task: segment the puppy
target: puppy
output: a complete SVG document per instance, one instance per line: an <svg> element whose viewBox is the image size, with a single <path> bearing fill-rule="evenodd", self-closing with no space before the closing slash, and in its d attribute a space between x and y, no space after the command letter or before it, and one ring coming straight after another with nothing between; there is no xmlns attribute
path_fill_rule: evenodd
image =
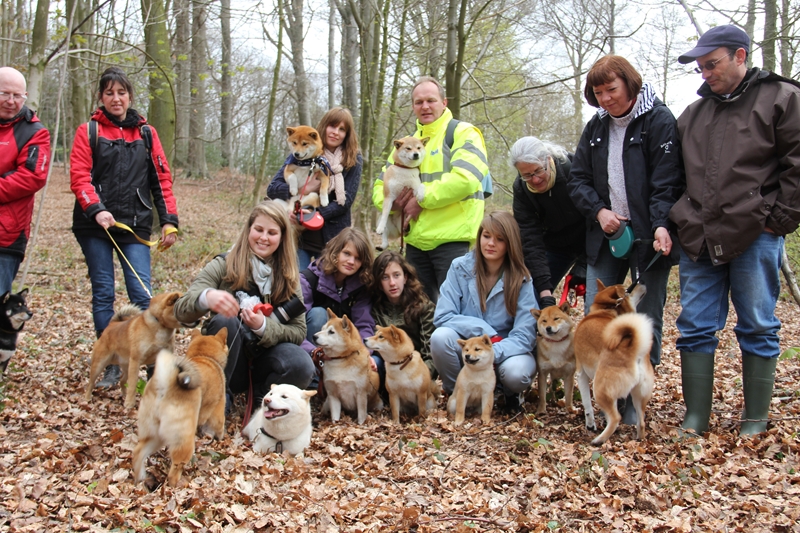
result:
<svg viewBox="0 0 800 533"><path fill-rule="evenodd" d="M0 299L0 375L4 374L9 361L16 351L19 333L23 328L26 322L32 318L33 313L27 308L26 299L28 292L27 288L17 293L6 292Z"/></svg>
<svg viewBox="0 0 800 533"><path fill-rule="evenodd" d="M295 127L287 127L288 141L294 161L286 165L284 172L284 178L290 189L291 198L290 203L292 208L302 186L312 174L317 173L320 180L319 203L324 207L329 204L328 192L330 185L330 177L326 168L318 166L316 161L323 153L323 143L320 135L314 128L307 126L297 126Z"/></svg>
<svg viewBox="0 0 800 533"><path fill-rule="evenodd" d="M399 424L399 416L404 407L415 406L420 416L425 417L428 411L436 408L436 399L442 391L436 382L431 380L429 371L418 351L414 350L413 342L404 330L393 325L388 327L378 327L375 335L366 339L365 344L368 348L379 352L386 364L386 374L385 385L389 395L389 400L393 421Z"/></svg>
<svg viewBox="0 0 800 533"><path fill-rule="evenodd" d="M566 302L560 306L549 306L542 310L536 309L530 309L536 320L538 333L536 357L538 372L538 388L539 400L536 414L544 414L546 410L547 379L549 374L552 384L557 379L562 379L564 383L565 405L567 411L571 412L573 408L574 377L576 370L576 364L573 339L574 335L574 324L569 315L570 304Z"/></svg>
<svg viewBox="0 0 800 533"><path fill-rule="evenodd" d="M419 167L425 155L425 146L430 137L420 139L410 136L394 141L395 150L394 164L388 167L384 173L383 179L384 189L384 198L383 209L376 229L377 233L382 235L382 246L385 250L388 246L388 239L398 237L403 231L401 213L391 214L391 206L405 187L412 189L418 202L422 202L425 194L425 189L420 180L420 174Z"/></svg>
<svg viewBox="0 0 800 533"><path fill-rule="evenodd" d="M328 320L321 330L313 335L314 343L325 351L323 381L328 395L320 411L325 414L329 411L333 422L338 422L342 409L357 413L357 423L362 424L366 419L368 411L379 410L384 407L379 394L379 374L371 369L368 350L362 341L359 331L346 315L340 319L328 308Z"/></svg>
<svg viewBox="0 0 800 533"><path fill-rule="evenodd" d="M641 283L629 295L623 285L606 286L597 279L598 292L588 314L577 326L574 338L578 383L585 412L586 428L596 430L594 415L590 393L589 380L593 379L594 397L606 417L607 427L591 444L599 445L606 441L615 431L621 419L616 404L617 399L631 395L638 416L637 439L644 439L646 431L644 424L645 408L652 394L654 383L654 373L649 357L652 341L652 323L646 315L636 313L636 306L647 291Z"/></svg>
<svg viewBox="0 0 800 533"><path fill-rule="evenodd" d="M171 464L167 480L169 485L175 487L180 481L184 467L194 455L195 435L198 427L205 433L217 439L224 437L225 409L225 381L224 370L228 354L226 328L222 328L215 336L204 336L197 330L192 330L192 338L185 357L178 357L168 350L159 352L153 378L146 385L138 413L138 442L133 455L133 470L136 482L142 481L146 475L145 461L152 453L164 446L168 448Z"/></svg>
<svg viewBox="0 0 800 533"><path fill-rule="evenodd" d="M115 315L94 346L92 354L89 380L85 393L85 400L90 402L94 385L98 377L108 364L118 364L122 372L120 384L127 383L124 404L126 408L132 408L135 403L136 388L140 366L154 364L157 354L162 350L174 350L174 330L182 326L174 316L174 306L181 294L177 292L158 294L152 298L148 309L142 311L131 305L125 306Z"/></svg>
<svg viewBox="0 0 800 533"><path fill-rule="evenodd" d="M253 450L259 453L281 453L285 451L292 455L300 455L310 443L312 432L312 421L310 405L310 398L315 395L317 391L304 391L290 384L273 384L269 393L263 397L262 405L253 415L243 431L243 435L251 439L253 443Z"/></svg>
<svg viewBox="0 0 800 533"><path fill-rule="evenodd" d="M464 422L466 410L477 408L480 413L482 422L487 425L490 421L494 398L494 392L496 381L493 365L494 361L494 354L491 340L489 336L485 334L481 337L476 337L465 340L458 339L458 343L462 348L462 356L464 364L457 377L453 393L448 400L448 413L454 417L454 424L459 425Z"/></svg>

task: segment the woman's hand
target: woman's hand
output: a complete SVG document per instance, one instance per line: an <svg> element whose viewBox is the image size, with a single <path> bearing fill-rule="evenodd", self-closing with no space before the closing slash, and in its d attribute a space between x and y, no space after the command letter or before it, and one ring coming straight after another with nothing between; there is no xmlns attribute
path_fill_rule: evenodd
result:
<svg viewBox="0 0 800 533"><path fill-rule="evenodd" d="M177 240L177 229L174 225L170 224L165 224L162 228L162 234L159 246L159 250L165 250L172 246ZM168 229L170 231L168 234Z"/></svg>
<svg viewBox="0 0 800 533"><path fill-rule="evenodd" d="M114 226L116 222L113 215L108 211L100 211L95 217L95 221L102 227L106 229Z"/></svg>
<svg viewBox="0 0 800 533"><path fill-rule="evenodd" d="M620 227L620 220L627 220L627 218L612 211L606 208L601 208L597 215L597 220L605 234L614 234Z"/></svg>
<svg viewBox="0 0 800 533"><path fill-rule="evenodd" d="M370 356L369 359L370 367L372 371L378 372L378 369L377 364L374 359Z"/></svg>
<svg viewBox="0 0 800 533"><path fill-rule="evenodd" d="M672 243L671 238L667 229L663 227L656 228L654 235L655 240L653 244L654 250L658 252L659 250L663 251L663 255L669 255L672 247Z"/></svg>
<svg viewBox="0 0 800 533"><path fill-rule="evenodd" d="M206 300L211 311L227 317L236 317L239 311L239 305L236 299L231 294L226 291L215 289L211 289L206 294Z"/></svg>
<svg viewBox="0 0 800 533"><path fill-rule="evenodd" d="M259 330L267 319L263 314L254 312L250 309L242 309L241 314L242 322L246 325L252 330L255 331Z"/></svg>

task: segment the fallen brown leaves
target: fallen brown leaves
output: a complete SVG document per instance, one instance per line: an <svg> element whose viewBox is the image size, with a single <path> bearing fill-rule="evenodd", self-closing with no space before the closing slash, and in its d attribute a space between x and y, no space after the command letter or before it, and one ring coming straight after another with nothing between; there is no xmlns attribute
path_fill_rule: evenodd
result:
<svg viewBox="0 0 800 533"><path fill-rule="evenodd" d="M124 410L118 389L96 393L88 404L81 398L94 336L91 325L90 289L80 251L69 230L73 198L62 170L58 170L49 190L43 224L27 284L32 287L31 307L37 313L27 327L0 394L5 406L0 413L0 531L353 531L767 531L800 531L800 473L797 422L800 411L800 364L796 358L779 362L769 433L753 438L737 438L737 422L742 408L740 362L731 326L721 334L711 431L706 438L680 440L676 430L683 414L674 322L679 310L674 289L665 312L664 363L658 370L656 392L647 412L648 439L634 442L634 428L624 425L603 448L591 447L580 409L570 415L551 403L544 418L525 413L509 419L496 413L491 426L474 421L456 430L440 408L425 421L413 420L396 427L384 411L358 427L347 416L339 425L317 415L312 443L304 458L255 455L239 435L241 416L228 420L228 437L220 443L198 438L196 458L186 471L188 486L175 490L162 486L153 492L132 484L131 457L136 440L135 410ZM154 255L155 290L184 289L207 259L227 248L244 218L224 191L237 187L233 182L182 182L176 185L182 220L182 240L170 253ZM791 302L779 303L784 348L800 345L798 310ZM161 452L151 457L149 471L164 480L169 462ZM179 333L179 349L184 349L189 335Z"/></svg>

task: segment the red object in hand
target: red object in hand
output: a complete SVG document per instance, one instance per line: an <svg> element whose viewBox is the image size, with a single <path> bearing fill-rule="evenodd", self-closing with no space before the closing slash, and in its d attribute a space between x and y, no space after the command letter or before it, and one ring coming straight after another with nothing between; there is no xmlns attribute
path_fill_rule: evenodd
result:
<svg viewBox="0 0 800 533"><path fill-rule="evenodd" d="M503 340L503 339L501 336L497 335L490 337L490 339L493 344L499 342Z"/></svg>
<svg viewBox="0 0 800 533"><path fill-rule="evenodd" d="M262 314L266 317L268 317L272 314L273 310L273 306L268 303L259 303L253 307L253 312L258 312Z"/></svg>

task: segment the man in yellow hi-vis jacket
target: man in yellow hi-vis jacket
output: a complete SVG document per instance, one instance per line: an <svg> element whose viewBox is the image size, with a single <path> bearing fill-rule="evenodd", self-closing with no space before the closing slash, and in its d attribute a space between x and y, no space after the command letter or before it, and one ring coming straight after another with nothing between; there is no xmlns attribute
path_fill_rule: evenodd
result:
<svg viewBox="0 0 800 533"><path fill-rule="evenodd" d="M393 204L393 211L403 211L408 230L404 237L407 249L406 258L415 267L426 292L435 303L438 298L438 289L445 279L452 260L465 254L474 240L484 212L484 192L489 193L490 180L485 143L481 132L473 125L455 120L447 106L444 88L435 78L425 76L418 79L412 90L413 109L417 119L416 138L430 138L426 145L426 155L420 167L421 180L425 188L424 200L419 204L411 190L406 190ZM383 206L383 175L387 167L393 163L394 150L373 187L373 203L380 211Z"/></svg>

